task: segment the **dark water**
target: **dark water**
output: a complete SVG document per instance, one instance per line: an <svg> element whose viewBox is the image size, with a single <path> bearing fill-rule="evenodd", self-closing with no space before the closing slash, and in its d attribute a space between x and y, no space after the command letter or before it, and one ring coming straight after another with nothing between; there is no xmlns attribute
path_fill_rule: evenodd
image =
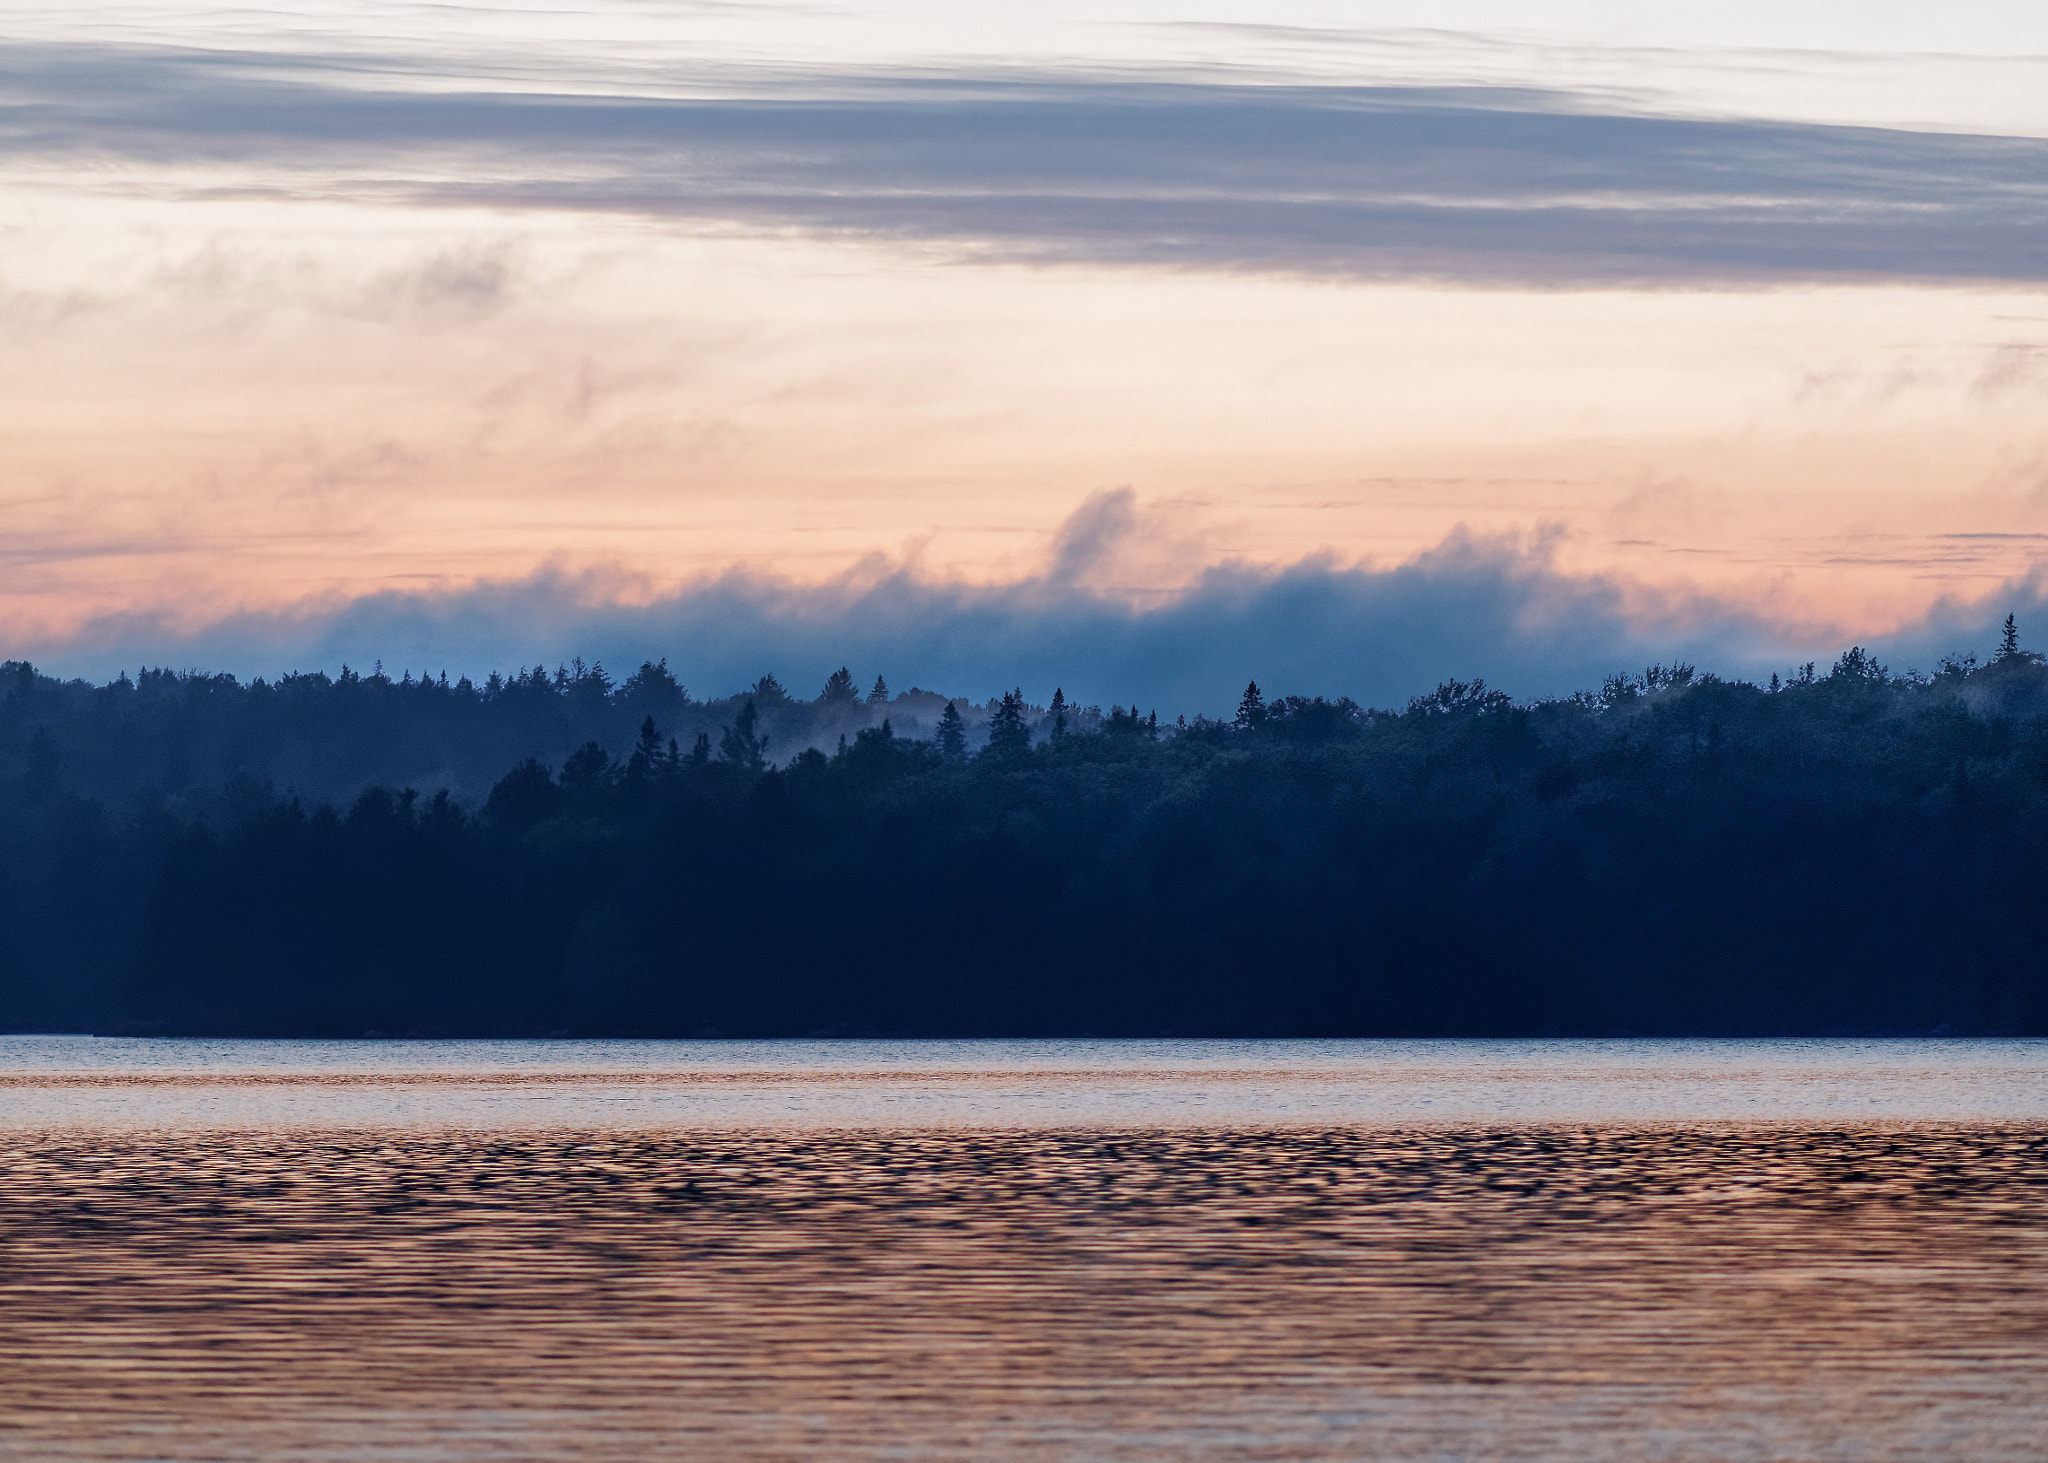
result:
<svg viewBox="0 0 2048 1463"><path fill-rule="evenodd" d="M7 1091L46 1117L83 1092L70 1118L0 1130L0 1456L45 1459L2039 1459L2048 1435L2048 1128L2037 1121L1351 1123L867 1125L730 1120L708 1127L368 1125L139 1121L201 1110L126 1057L92 1072L21 1062ZM182 1059L183 1081L227 1084L244 1119L278 1083L302 1115L304 1067ZM2035 1053L2006 1053L2005 1099L2030 1088ZM99 1102L123 1081L142 1084L118 1123ZM1112 1095L1159 1070L1125 1055ZM943 1079L961 1089L990 1078L987 1061ZM1041 1053L1012 1067L1054 1087ZM1904 1081L1888 1056L1862 1082ZM1934 1084L1902 1108L1950 1102Z"/></svg>

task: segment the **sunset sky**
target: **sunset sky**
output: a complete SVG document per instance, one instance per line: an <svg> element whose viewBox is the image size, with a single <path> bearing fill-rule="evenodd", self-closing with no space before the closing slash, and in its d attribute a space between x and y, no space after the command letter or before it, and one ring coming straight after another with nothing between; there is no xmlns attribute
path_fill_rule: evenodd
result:
<svg viewBox="0 0 2048 1463"><path fill-rule="evenodd" d="M473 671L540 657L668 655L707 694L774 668L801 691L838 662L978 695L1025 675L1211 710L1252 672L1381 701L1477 672L1522 695L1557 691L1623 657L1701 655L1743 673L1873 640L1905 660L1976 648L1990 620L2034 607L2048 530L2048 9L2002 3L1276 3L398 4L0 4L0 653L91 676L159 661L252 673L370 660Z"/></svg>

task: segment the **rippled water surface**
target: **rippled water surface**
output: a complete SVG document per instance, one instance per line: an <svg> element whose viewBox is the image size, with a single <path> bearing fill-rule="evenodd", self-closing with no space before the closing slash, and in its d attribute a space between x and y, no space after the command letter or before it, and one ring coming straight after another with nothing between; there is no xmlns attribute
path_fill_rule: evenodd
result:
<svg viewBox="0 0 2048 1463"><path fill-rule="evenodd" d="M202 1044L0 1039L0 1456L69 1459L1127 1459L2036 1459L2048 1422L2048 1046L2030 1043L1204 1044Z"/></svg>

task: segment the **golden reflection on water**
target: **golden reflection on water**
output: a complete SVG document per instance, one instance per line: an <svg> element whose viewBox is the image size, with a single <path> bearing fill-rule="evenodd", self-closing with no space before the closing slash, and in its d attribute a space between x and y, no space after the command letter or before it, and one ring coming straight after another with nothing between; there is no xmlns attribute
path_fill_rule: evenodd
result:
<svg viewBox="0 0 2048 1463"><path fill-rule="evenodd" d="M2048 1129L2020 1127L1328 1131L745 1131L725 1133L53 1132L7 1135L0 1166L0 1455L58 1459L620 1459L2039 1458L2048 1429Z"/></svg>

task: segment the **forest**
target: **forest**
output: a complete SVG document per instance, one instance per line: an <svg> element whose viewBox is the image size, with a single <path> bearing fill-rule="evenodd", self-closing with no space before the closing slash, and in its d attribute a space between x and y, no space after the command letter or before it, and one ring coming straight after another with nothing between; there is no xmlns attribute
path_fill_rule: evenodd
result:
<svg viewBox="0 0 2048 1463"><path fill-rule="evenodd" d="M1454 679L1394 710L1248 687L1233 719L1165 720L1150 708L1029 704L1017 689L982 703L835 674L815 698L794 697L769 675L737 696L697 700L658 662L618 682L593 665L462 682L349 671L253 681L155 670L97 685L0 665L0 1030L200 1035L1155 1035L2048 1034L2048 668L2008 623L1995 653L1896 674L1859 648L1757 685L1678 664L1611 676L1598 690L1527 703Z"/></svg>

